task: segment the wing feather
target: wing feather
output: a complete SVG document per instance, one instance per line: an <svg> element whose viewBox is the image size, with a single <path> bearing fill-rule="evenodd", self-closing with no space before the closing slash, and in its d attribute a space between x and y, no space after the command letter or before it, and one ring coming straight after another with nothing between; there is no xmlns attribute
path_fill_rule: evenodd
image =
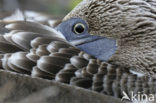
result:
<svg viewBox="0 0 156 103"><path fill-rule="evenodd" d="M52 29L48 28L41 24L30 22L22 21L6 22L2 21L5 26L10 32L2 34L0 37L0 44L1 48L0 49L3 53L1 53L0 58L0 65L2 69L14 72L31 75L33 77L38 77L46 79L53 80L64 83L81 87L92 90L109 95L121 98L122 96L122 91L128 92L128 95L132 91L137 92L141 92L140 90L146 89L145 94L155 94L156 88L156 80L154 76L148 77L150 76L140 76L142 77L136 75L131 72L131 68L122 67L103 62L71 45L62 38L57 32ZM13 46L9 53L10 47L5 50L3 46L8 45Z"/></svg>

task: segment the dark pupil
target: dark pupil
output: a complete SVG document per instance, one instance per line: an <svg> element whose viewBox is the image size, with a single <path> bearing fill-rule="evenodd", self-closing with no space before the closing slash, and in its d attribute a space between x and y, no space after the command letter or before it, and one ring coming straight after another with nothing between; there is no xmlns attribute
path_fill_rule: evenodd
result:
<svg viewBox="0 0 156 103"><path fill-rule="evenodd" d="M75 29L77 33L81 33L84 32L84 27L82 25L78 25L78 27L77 25Z"/></svg>

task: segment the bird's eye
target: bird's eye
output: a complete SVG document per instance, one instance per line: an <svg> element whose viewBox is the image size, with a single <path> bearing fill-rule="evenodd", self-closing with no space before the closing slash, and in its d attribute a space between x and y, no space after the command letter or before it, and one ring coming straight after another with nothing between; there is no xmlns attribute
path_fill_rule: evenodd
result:
<svg viewBox="0 0 156 103"><path fill-rule="evenodd" d="M74 24L73 30L75 34L80 34L84 32L85 31L85 27L84 24L80 23L79 23L75 25Z"/></svg>

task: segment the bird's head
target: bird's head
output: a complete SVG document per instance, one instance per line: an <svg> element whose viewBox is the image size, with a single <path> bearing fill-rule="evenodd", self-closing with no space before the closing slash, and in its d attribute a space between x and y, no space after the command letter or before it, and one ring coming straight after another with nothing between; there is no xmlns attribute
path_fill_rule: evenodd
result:
<svg viewBox="0 0 156 103"><path fill-rule="evenodd" d="M154 0L84 0L76 7L65 17L63 21L69 20L73 18L80 18L84 20L88 26L88 30L91 35L101 35L106 37L110 37L115 39L119 39L127 37L129 37L140 34L142 35L145 34L151 30L155 30L156 23L152 23L155 21L156 13L155 7L156 3Z"/></svg>
<svg viewBox="0 0 156 103"><path fill-rule="evenodd" d="M63 34L67 41L71 43L73 45L85 52L98 58L99 59L106 61L107 60L115 53L116 49L116 41L112 39L107 38L99 36L94 36L89 34L88 31L88 27L87 23L83 20L79 18L73 18L63 22L56 27L57 31L59 31Z"/></svg>
<svg viewBox="0 0 156 103"><path fill-rule="evenodd" d="M117 50L113 43L102 41L105 43L101 45L99 41L95 42L94 41L95 45L91 44L92 42L88 43L87 42L85 46L82 45L83 49L84 49L88 52L92 51L93 55L97 52L102 55L103 53L104 57L109 54L111 56L112 56L109 61L110 62L114 64L127 66L130 67L134 67L144 71L146 67L147 68L155 68L155 62L151 62L151 60L155 61L155 45L156 35L155 37L156 31L156 0L83 0L80 4L71 11L63 20L63 22L69 22L75 20L72 18L77 18L84 21L77 25L70 24L75 28L71 30L77 30L81 33L75 34L74 32L76 31L69 32L73 35L68 38L70 38L74 35L81 35L85 34L85 32L87 36L88 34L101 36L105 38L109 41L111 40L107 38L110 38L117 41ZM113 47L112 51L108 51L109 47ZM108 53L104 54L103 50ZM88 49L89 47L93 47L92 49ZM91 37L93 39L98 37ZM99 54L99 58L102 57ZM84 28L85 27L84 31L82 28ZM65 27L68 26L67 24ZM114 52L116 50L115 54ZM107 47L108 44L108 49ZM107 49L102 49L105 48ZM146 61L148 62L143 62Z"/></svg>

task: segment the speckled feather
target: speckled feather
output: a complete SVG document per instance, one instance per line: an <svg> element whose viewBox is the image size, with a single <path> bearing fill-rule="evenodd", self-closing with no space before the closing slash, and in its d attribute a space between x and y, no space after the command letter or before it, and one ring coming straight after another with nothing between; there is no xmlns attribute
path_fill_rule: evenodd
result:
<svg viewBox="0 0 156 103"><path fill-rule="evenodd" d="M155 74L156 64L155 59L156 61L156 28L155 30L156 24L156 1L154 0L83 0L80 4L71 11L64 19L64 21L68 20L72 18L80 18L86 21L89 27L89 33L95 35L99 35L112 38L116 40L117 40L118 48L115 54L110 58L109 62L115 64L120 65L124 65L128 67L134 67L136 71L143 72L149 74Z"/></svg>
<svg viewBox="0 0 156 103"><path fill-rule="evenodd" d="M124 91L130 95L130 91L139 92L139 91L148 94L156 94L156 79L154 76L148 77L150 76L139 76L131 72L131 69L103 62L83 52L66 42L62 37L51 30L49 31L48 27L38 24L30 22L15 21L13 22L2 22L5 26L10 32L0 36L3 40L0 46L1 54L1 60L0 65L2 69L23 74L31 75L33 77L37 77L46 79L53 80L71 85L73 85L102 93L113 96L121 98L122 96L122 92ZM13 46L14 50L10 51L10 48L2 48L6 44ZM35 29L36 31L32 31L32 25L36 25ZM43 32L39 33L38 29Z"/></svg>

